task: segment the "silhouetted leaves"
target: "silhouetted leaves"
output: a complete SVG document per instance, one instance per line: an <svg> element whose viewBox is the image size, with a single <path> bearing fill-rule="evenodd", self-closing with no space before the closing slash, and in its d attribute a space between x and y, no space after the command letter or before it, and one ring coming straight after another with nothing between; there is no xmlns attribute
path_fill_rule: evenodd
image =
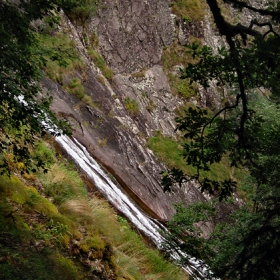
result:
<svg viewBox="0 0 280 280"><path fill-rule="evenodd" d="M63 1L56 0L50 1L0 1L0 44L1 48L0 55L0 117L1 143L0 154L11 152L15 155L15 160L24 162L28 168L30 160L29 148L34 142L34 135L43 135L46 128L43 124L43 120L48 125L48 129L52 129L52 133L55 134L61 129L65 132L69 131L68 125L63 121L58 121L54 115L49 109L50 100L38 98L38 93L41 91L39 82L42 77L42 72L38 65L38 61L44 60L44 50L37 40L36 31L33 24L36 20L41 19L45 16L54 13ZM1 173L8 171L8 167L7 163L4 159L1 163ZM11 138L7 137L8 134L15 135ZM60 59L58 56L53 58Z"/></svg>
<svg viewBox="0 0 280 280"><path fill-rule="evenodd" d="M209 47L192 44L189 48L195 63L188 64L186 68L181 70L182 78L188 78L206 88L213 84L226 89L230 97L223 108L211 113L203 108L189 108L183 117L177 118L177 128L185 139L183 156L188 164L196 167L197 173L193 178L177 170L166 171L163 178L166 190L172 190L172 184L196 179L200 184L201 191L223 200L228 199L238 186L231 178L221 181L213 180L201 175L203 170L211 172L212 165L227 157L232 167L245 167L250 175L250 193L252 207L242 207L231 215L226 223L216 223L215 215L203 217L197 215L197 211L203 211L190 204L186 209L177 208L177 213L170 225L171 239L179 241L178 248L203 260L211 267L215 277L222 279L257 280L280 279L280 263L280 187L279 182L280 148L280 114L278 105L272 101L279 101L280 85L280 39L279 32L280 6L278 1L271 1L268 7L263 8L255 4L248 4L248 1L230 0L219 1L215 0L207 0L218 30L227 42L227 47L214 52ZM245 8L255 13L255 18L247 24L241 23L234 24L225 19L219 6L221 2L229 3L241 11ZM195 227L198 222L205 223L215 221L215 230L204 240ZM264 15L268 18L263 19L258 15ZM199 217L195 221L192 217Z"/></svg>

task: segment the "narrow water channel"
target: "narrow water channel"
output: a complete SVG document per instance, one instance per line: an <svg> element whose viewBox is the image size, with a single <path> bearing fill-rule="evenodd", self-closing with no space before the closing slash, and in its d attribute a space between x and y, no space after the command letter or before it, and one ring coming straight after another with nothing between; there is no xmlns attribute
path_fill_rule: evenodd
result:
<svg viewBox="0 0 280 280"><path fill-rule="evenodd" d="M131 199L111 180L109 176L91 156L87 151L85 147L80 144L77 140L73 139L73 140L66 136L60 136L55 139L58 143L77 166L88 178L117 210L121 212L129 221L152 241L153 241L158 248L161 248L161 245L164 241L164 237L160 234L160 230L166 230L165 228L137 208ZM201 262L191 257L187 256L190 264L182 268L196 279L207 279L205 276L205 265L203 270L201 267ZM177 261L180 257L177 252L170 256Z"/></svg>

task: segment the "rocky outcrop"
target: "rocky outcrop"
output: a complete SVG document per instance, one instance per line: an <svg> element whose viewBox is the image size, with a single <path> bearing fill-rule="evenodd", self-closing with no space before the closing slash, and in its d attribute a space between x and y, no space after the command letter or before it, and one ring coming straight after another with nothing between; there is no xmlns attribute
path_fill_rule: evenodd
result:
<svg viewBox="0 0 280 280"><path fill-rule="evenodd" d="M129 0L117 1L106 0L108 1L103 1L102 5L94 22L94 28L98 36L100 49L109 66L117 73L130 73L143 68L149 68L159 63L161 58L162 47L172 43L174 36L174 25L170 10L168 6L169 0L157 0L133 1Z"/></svg>
<svg viewBox="0 0 280 280"><path fill-rule="evenodd" d="M177 19L176 21L178 26L178 38L180 45L187 45L191 43L190 40L191 37L198 38L202 39L204 36L204 22L202 21L189 21L181 19Z"/></svg>
<svg viewBox="0 0 280 280"><path fill-rule="evenodd" d="M163 46L171 44L175 35L175 20L168 6L169 0L142 1L138 0L112 1L107 0L103 2L97 14L88 25L87 33L96 32L99 39L99 48L108 65L114 70L115 74L110 82L103 77L100 70L95 66L87 55L80 27L75 26L64 16L64 23L70 31L70 36L76 43L81 55L87 66L86 73L86 80L79 72L75 73L83 82L86 94L90 96L95 106L89 106L67 92L58 84L50 80L44 80L44 87L52 91L54 96L52 110L62 117L66 118L71 122L74 129L73 136L83 144L95 159L105 167L118 181L123 188L145 212L158 219L164 221L169 220L174 213L173 203L180 202L187 203L206 200L194 182L186 184L181 188L175 187L173 193L164 193L161 184L160 171L167 169L147 147L146 141L154 132L159 131L166 135L176 137L175 131L174 110L184 102L172 94L167 78L160 64L161 53ZM180 35L183 41L193 32L200 32L196 30L197 25L191 26L192 31L188 31L186 26L180 26L185 35ZM129 110L126 102L134 102L134 110Z"/></svg>
<svg viewBox="0 0 280 280"><path fill-rule="evenodd" d="M92 69L88 68L88 82L84 85L87 93L100 106L94 108L80 102L78 98L63 91L61 87L50 80L46 80L44 84L46 88L51 89L54 95L54 100L52 108L58 115L65 117L70 121L75 129L74 135L87 149L97 161L103 165L117 179L120 184L143 210L155 218L162 220L168 220L174 212L172 204L181 200L187 203L205 199L193 184L186 184L183 189L178 189L173 193L164 193L161 186L159 172L166 169L155 157L152 152L146 146L146 136L152 135L153 131L160 130L166 133L174 134L173 111L177 102L168 91L168 83L163 78L161 67L156 66L148 70L145 78L137 83L131 81L131 76L116 75L113 81L114 86L109 89L99 83ZM128 97L138 101L140 112L134 116L129 115L123 101ZM151 99L155 103L156 108L151 112L145 107ZM146 89L148 95L142 96L142 87L145 81L149 85ZM152 79L153 83L148 83Z"/></svg>

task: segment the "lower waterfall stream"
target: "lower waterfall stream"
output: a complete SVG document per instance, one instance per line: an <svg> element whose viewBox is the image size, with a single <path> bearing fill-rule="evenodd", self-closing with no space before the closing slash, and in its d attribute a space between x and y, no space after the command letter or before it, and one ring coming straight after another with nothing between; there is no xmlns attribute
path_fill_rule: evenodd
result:
<svg viewBox="0 0 280 280"><path fill-rule="evenodd" d="M150 239L161 250L161 245L165 240L163 236L161 235L160 230L167 230L163 225L149 217L136 207L132 200L114 183L106 173L87 151L85 147L80 144L77 140L73 139L73 140L66 136L55 137L57 142L83 173L94 183L96 187L118 211L120 211L130 222ZM182 252L183 256L188 258L189 265L181 267L195 279L206 279L206 269L202 262L186 255ZM179 254L174 252L171 256L175 261L180 259Z"/></svg>

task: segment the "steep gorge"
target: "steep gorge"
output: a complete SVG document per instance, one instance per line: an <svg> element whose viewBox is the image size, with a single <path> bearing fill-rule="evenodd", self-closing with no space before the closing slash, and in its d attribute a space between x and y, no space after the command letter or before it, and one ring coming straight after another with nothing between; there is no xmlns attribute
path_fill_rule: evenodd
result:
<svg viewBox="0 0 280 280"><path fill-rule="evenodd" d="M180 97L173 95L166 75L161 64L161 56L164 48L171 44L176 38L176 23L176 16L172 14L168 5L170 1L104 1L85 28L71 21L62 13L64 28L75 42L81 56L85 62L86 66L84 77L80 72L76 71L75 75L81 80L86 93L97 106L91 106L84 103L57 83L51 80L44 80L44 87L52 92L54 96L52 108L58 115L66 118L73 124L74 130L73 136L83 144L95 159L111 172L139 206L153 217L164 221L168 220L174 212L172 203L182 201L186 203L205 200L195 183L188 183L181 188L176 188L173 193L164 193L161 186L159 173L166 168L147 147L147 139L158 131L169 136L176 137L175 131L175 110L185 102ZM115 73L110 80L106 79L88 54L88 44L85 38L91 38L93 34L97 35L99 44L98 50L103 56L106 62ZM136 109L130 109L126 104L135 102ZM191 36L191 30L185 29L186 36Z"/></svg>
<svg viewBox="0 0 280 280"><path fill-rule="evenodd" d="M59 119L67 119L73 128L73 142L63 143L66 137L56 138L56 156L53 147L55 139L47 135L45 144L36 137L33 159L46 157L49 173L45 175L45 170L32 170L31 174L25 172L25 163L14 160L12 152L4 155L12 174L12 178L4 177L0 187L2 205L0 219L9 223L2 223L3 232L0 237L5 246L0 248L5 254L0 260L0 264L8 265L7 273L17 267L17 275L21 273L20 266L29 266L16 252L22 239L26 235L21 253L27 251L30 241L34 255L44 253L49 257L56 251L55 263L68 259L69 263L81 262L83 274L71 278L82 279L86 273L95 279L135 279L128 269L123 271L122 257L127 258L126 251L133 247L129 241L124 245L107 237L113 234L106 228L118 221L120 226L115 229L117 240L121 232L130 229L129 224L119 214L126 216L136 226L138 221L149 220L149 230L135 226L157 245L163 237L155 230L171 218L175 212L173 204L179 201L186 205L193 202L206 201L211 197L200 192L198 183L193 181L172 187L172 192L163 192L160 172L172 167L172 154L179 155L183 149L180 134L176 129L176 117L185 109L196 105L215 111L230 98L226 89L222 90L213 84L207 90L180 78L180 70L191 58L185 46L190 43L206 44L216 48L225 44L215 30L213 21L202 1L139 1L84 1L92 6L89 12L75 13L68 10L53 15L56 19L45 18L31 24L37 30L38 40L45 47L57 49L69 64L65 68L46 58L43 69L47 75L42 82L42 96L53 95L51 107ZM228 203L218 203L218 215L210 222L203 224L199 222L204 238L214 228L215 222L222 221L243 202L235 193ZM103 183L108 184L108 193L103 196L111 202L118 214L113 211L110 215L99 215L97 221L90 216L96 211L93 198L99 199ZM224 160L218 167L219 172L213 169L214 176L224 175L235 179L239 175ZM122 197L124 192L139 206L137 210L129 200L110 200L111 185L121 189L117 196ZM170 151L163 156L151 145L162 139L173 144L167 147ZM187 256L190 265L187 270L193 277L193 271L197 271L197 260ZM67 165L72 173L72 163L76 163L80 173L75 172L66 180L67 171L60 172ZM19 241L9 242L9 226L13 232L10 236L20 236ZM59 183L48 179L56 172L61 175ZM153 268L140 268L139 275L148 275ZM131 206L127 215L121 206ZM187 11L177 9L186 4ZM74 177L80 180L76 189ZM94 161L91 156L104 168L100 168ZM54 262L47 260L47 268ZM223 12L229 17L231 10ZM105 220L106 225L96 225ZM174 274L174 279L184 279ZM60 271L58 265L54 275ZM99 171L95 172L92 163ZM67 180L72 181L69 188ZM11 190L7 187L11 181ZM61 231L58 239L57 230ZM33 267L32 274L37 274ZM63 149L65 157L60 154ZM79 274L79 268L74 274ZM118 250L125 247L124 251Z"/></svg>

